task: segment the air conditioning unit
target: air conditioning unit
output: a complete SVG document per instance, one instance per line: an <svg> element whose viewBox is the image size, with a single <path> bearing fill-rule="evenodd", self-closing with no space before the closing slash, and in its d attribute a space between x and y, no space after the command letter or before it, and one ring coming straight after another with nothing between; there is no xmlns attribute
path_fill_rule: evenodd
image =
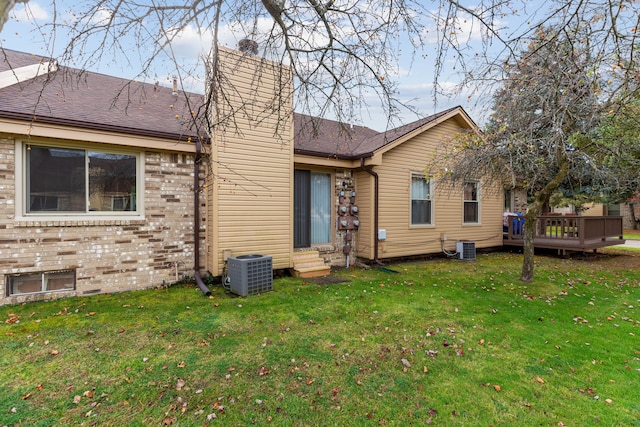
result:
<svg viewBox="0 0 640 427"><path fill-rule="evenodd" d="M228 258L228 275L230 290L234 293L241 296L245 296L257 294L273 290L273 280L272 257L270 256L252 254Z"/></svg>
<svg viewBox="0 0 640 427"><path fill-rule="evenodd" d="M476 259L475 242L469 241L457 241L456 244L456 251L459 255L459 259L468 261L472 261Z"/></svg>

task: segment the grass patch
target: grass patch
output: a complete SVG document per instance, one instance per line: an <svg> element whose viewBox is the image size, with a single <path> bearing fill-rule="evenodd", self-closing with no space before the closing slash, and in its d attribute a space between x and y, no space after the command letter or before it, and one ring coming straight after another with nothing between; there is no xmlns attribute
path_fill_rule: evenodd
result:
<svg viewBox="0 0 640 427"><path fill-rule="evenodd" d="M294 278L277 279L272 293L237 299L217 288L210 300L192 286L76 298L0 308L2 319L0 378L4 392L0 396L0 418L4 425L269 425L443 425L447 426L502 425L640 425L640 343L638 338L640 319L640 257L632 252L564 258L536 257L536 282L522 285L517 279L521 263L520 255L496 253L478 256L477 262L441 260L393 265L399 275L377 270L343 270L336 273L345 283L321 285Z"/></svg>
<svg viewBox="0 0 640 427"><path fill-rule="evenodd" d="M635 240L640 240L640 230L624 230L623 237L624 239Z"/></svg>

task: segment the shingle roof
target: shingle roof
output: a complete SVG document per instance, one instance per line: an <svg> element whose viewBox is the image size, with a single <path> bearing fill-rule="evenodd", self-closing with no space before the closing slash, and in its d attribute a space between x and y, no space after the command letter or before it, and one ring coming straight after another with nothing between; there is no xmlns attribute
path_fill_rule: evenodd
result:
<svg viewBox="0 0 640 427"><path fill-rule="evenodd" d="M191 118L192 110L197 116L204 103L204 96L192 93L173 95L171 88L63 67L51 75L44 75L0 89L0 117L30 120L34 118L38 122L62 124L84 128L185 140L205 132L197 132ZM363 126L353 126L331 120L294 113L294 146L296 153L322 157L351 159L370 156L373 152L419 128L445 115L459 107L455 107L393 129L379 132ZM0 72L47 61L50 59L0 48Z"/></svg>
<svg viewBox="0 0 640 427"><path fill-rule="evenodd" d="M173 95L173 90L162 86L123 79L92 72L81 72L75 69L60 66L57 72L40 76L0 89L0 117L30 120L34 119L38 122L61 124L90 129L112 131L163 138L186 140L199 134L204 136L204 132L197 132L192 119L192 111L196 116L204 102L203 95L181 92L177 95ZM5 49L0 51L0 72L47 61L50 59Z"/></svg>
<svg viewBox="0 0 640 427"><path fill-rule="evenodd" d="M459 107L454 107L399 127L382 132L376 131L366 127L348 125L335 121L317 118L306 115L296 114L294 120L295 138L295 150L299 153L324 157L347 158L356 158L369 156L375 151L395 141L413 131L444 116Z"/></svg>

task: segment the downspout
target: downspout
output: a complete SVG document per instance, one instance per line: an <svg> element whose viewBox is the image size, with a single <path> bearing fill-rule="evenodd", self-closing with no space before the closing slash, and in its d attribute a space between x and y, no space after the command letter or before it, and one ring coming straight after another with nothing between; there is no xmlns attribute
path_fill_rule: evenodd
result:
<svg viewBox="0 0 640 427"><path fill-rule="evenodd" d="M196 141L196 154L194 160L194 212L193 216L194 220L194 275L195 281L199 288L206 296L210 296L211 292L208 287L204 284L200 274L200 196L200 188L199 165L202 158L201 152L202 148L199 137Z"/></svg>
<svg viewBox="0 0 640 427"><path fill-rule="evenodd" d="M374 177L374 182L374 261L380 265L384 264L378 259L378 240L377 236L379 224L378 222L379 218L379 177L377 173L371 169L365 167L365 160L362 156L360 160L361 160L360 169Z"/></svg>

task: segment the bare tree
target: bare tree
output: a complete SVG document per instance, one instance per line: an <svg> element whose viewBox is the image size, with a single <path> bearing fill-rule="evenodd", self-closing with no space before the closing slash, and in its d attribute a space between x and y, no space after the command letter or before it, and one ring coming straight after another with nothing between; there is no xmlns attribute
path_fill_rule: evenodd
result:
<svg viewBox="0 0 640 427"><path fill-rule="evenodd" d="M575 193L580 191L592 200L614 190L622 197L638 190L637 186L621 185L619 169L611 166L611 153L616 142L595 137L603 118L625 106L639 89L635 74L637 68L633 44L618 44L612 54L601 46L592 43L601 36L588 22L580 21L575 27L541 28L515 61L504 63L505 74L504 85L494 93L493 115L484 135L471 134L461 138L459 143L444 150L429 167L430 173L441 174L441 181L456 185L471 176L489 177L507 187L524 189L533 199L525 216L524 253L521 281L532 281L534 276L534 237L536 221L554 193L561 189Z"/></svg>
<svg viewBox="0 0 640 427"><path fill-rule="evenodd" d="M351 122L367 114L367 106L382 106L392 122L408 109L415 112L410 101L401 100L397 89L398 57L413 58L412 65L417 67L421 58L434 60L434 101L445 89L439 86L444 71L458 73L460 85L478 93L489 87L484 83L500 81L504 76L504 64L512 62L522 47L541 27L569 28L588 27L591 32L589 39L597 53L613 62L625 59L625 47L636 42L638 21L637 4L632 0L546 0L544 9L527 1L480 0L473 8L455 0L408 0L369 2L358 0L264 0L260 2L244 0L195 0L186 4L170 1L138 2L127 0L99 0L74 3L71 10L55 10L53 20L37 29L47 41L66 44L59 62L83 68L96 68L98 64L112 59L138 68L138 76L148 76L160 62L168 73L177 74L180 81L186 81L198 71L184 67L173 48L183 32L193 29L211 40L214 55L223 33L234 32L241 39L250 39L257 42L259 55L291 66L295 80L296 111ZM616 73L619 78L630 80L632 68ZM375 93L379 102L369 101ZM484 102L486 98L477 97L478 102Z"/></svg>
<svg viewBox="0 0 640 427"><path fill-rule="evenodd" d="M8 18L10 12L16 3L24 3L28 0L0 0L0 31L2 31L4 25Z"/></svg>

